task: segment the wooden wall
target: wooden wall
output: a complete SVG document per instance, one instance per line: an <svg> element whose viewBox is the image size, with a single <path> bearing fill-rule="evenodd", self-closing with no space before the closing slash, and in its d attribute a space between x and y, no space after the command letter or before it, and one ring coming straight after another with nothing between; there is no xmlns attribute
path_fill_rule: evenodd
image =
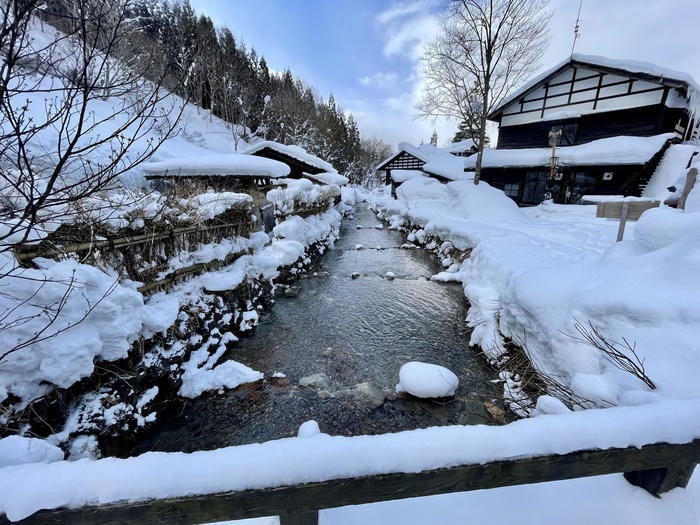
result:
<svg viewBox="0 0 700 525"><path fill-rule="evenodd" d="M499 132L497 148L501 149L524 148L541 148L549 146L549 132L553 126L569 124L577 124L574 144L580 144L599 139L622 135L643 136L651 136L663 133L674 133L679 119L685 127L688 123L687 111L679 108L670 108L658 105L585 115L575 118L536 122L512 126L503 126L499 128Z"/></svg>

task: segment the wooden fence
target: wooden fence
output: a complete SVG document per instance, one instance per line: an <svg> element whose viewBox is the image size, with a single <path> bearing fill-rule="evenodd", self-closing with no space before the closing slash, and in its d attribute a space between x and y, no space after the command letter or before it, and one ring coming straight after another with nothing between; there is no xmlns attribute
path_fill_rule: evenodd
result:
<svg viewBox="0 0 700 525"><path fill-rule="evenodd" d="M560 455L551 455L495 461L484 464L469 464L414 473L398 473L343 479L289 486L132 503L126 503L39 512L18 523L25 524L134 524L161 523L170 525L200 523L279 515L282 525L314 525L318 523L318 511L322 509L433 495L601 475L624 472L627 480L657 496L673 488L686 486L695 466L700 460L700 439L684 444L657 443L644 446L603 450L583 450ZM9 523L1 517L0 523Z"/></svg>

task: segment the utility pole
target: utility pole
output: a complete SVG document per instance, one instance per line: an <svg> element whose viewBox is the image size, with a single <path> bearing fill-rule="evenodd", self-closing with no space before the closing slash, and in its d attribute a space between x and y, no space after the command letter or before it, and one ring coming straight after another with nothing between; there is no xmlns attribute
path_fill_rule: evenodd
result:
<svg viewBox="0 0 700 525"><path fill-rule="evenodd" d="M557 164L556 152L557 140L562 134L562 130L561 128L556 131L549 131L549 137L552 141L552 153L550 161L550 171L547 183L546 191L544 196L544 200L548 200L552 199L552 193L553 183L555 179Z"/></svg>

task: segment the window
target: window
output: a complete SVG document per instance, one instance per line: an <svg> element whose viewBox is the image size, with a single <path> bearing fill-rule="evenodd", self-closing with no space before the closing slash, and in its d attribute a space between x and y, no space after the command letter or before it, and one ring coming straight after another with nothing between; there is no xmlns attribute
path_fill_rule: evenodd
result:
<svg viewBox="0 0 700 525"><path fill-rule="evenodd" d="M520 183L505 183L503 190L506 195L512 198L517 199L519 195L520 187Z"/></svg>
<svg viewBox="0 0 700 525"><path fill-rule="evenodd" d="M522 202L529 204L539 204L543 201L546 190L549 173L545 171L537 172L531 171L526 174L525 185L523 189L523 193Z"/></svg>
<svg viewBox="0 0 700 525"><path fill-rule="evenodd" d="M569 146L574 144L576 139L577 123L568 124L552 126L552 127L548 135L548 145L552 147L553 141L553 134L561 130L561 135L557 138L557 146Z"/></svg>

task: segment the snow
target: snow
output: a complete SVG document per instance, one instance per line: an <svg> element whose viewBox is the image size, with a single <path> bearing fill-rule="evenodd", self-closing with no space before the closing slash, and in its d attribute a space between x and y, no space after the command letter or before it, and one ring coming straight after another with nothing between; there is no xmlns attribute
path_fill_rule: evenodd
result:
<svg viewBox="0 0 700 525"><path fill-rule="evenodd" d="M242 384L257 381L263 379L263 374L233 360L229 360L217 365L217 363L227 349L226 344L238 339L228 331L220 337L212 336L199 348L191 353L190 357L182 366L184 370L182 377L182 384L178 392L182 397L195 398L207 391L218 390L222 388L234 388ZM217 345L214 353L210 355L209 348Z"/></svg>
<svg viewBox="0 0 700 525"><path fill-rule="evenodd" d="M242 150L242 153L252 155L264 149L268 148L282 154L293 158L314 167L329 173L337 173L337 170L329 163L315 156L310 154L300 147L295 145L284 145L277 142L269 141L260 141Z"/></svg>
<svg viewBox="0 0 700 525"><path fill-rule="evenodd" d="M468 509L470 522L486 525L511 525L518 523L545 525L618 525L622 524L649 525L667 524L682 525L697 525L700 502L700 476L696 472L686 489L675 489L659 498L652 497L642 489L630 484L619 474L484 490L405 499L324 510L320 512L320 525L345 525L368 524L409 525L459 524L465 522L465 509Z"/></svg>
<svg viewBox="0 0 700 525"><path fill-rule="evenodd" d="M333 208L321 214L315 215L304 218L294 215L286 218L285 220L274 227L272 234L275 239L284 239L299 242L302 246L307 246L330 237L337 238L339 225L342 218L340 213Z"/></svg>
<svg viewBox="0 0 700 525"><path fill-rule="evenodd" d="M0 512L5 512L10 520L19 520L41 509L163 498L262 488L394 472L411 472L491 461L551 454L565 454L572 451L643 445L656 442L685 443L700 437L700 404L695 398L660 402L642 406L595 409L558 415L545 415L517 421L505 426L459 426L435 427L392 434L346 437L320 434L192 453L172 453L152 452L126 459L111 458L8 466L0 470Z"/></svg>
<svg viewBox="0 0 700 525"><path fill-rule="evenodd" d="M700 151L700 147L689 144L672 144L665 153L655 171L644 190L642 194L645 197L651 197L662 201L671 194L669 194L668 187L675 185L679 179L685 175L688 165L694 153ZM677 188L682 191L683 187Z"/></svg>
<svg viewBox="0 0 700 525"><path fill-rule="evenodd" d="M211 219L233 207L254 201L250 195L230 192L218 192L210 191L210 192L199 194L187 199L189 205L196 208L199 217L204 220Z"/></svg>
<svg viewBox="0 0 700 525"><path fill-rule="evenodd" d="M335 184L339 186L343 186L349 183L349 179L344 176L337 173L325 172L324 173L312 174L305 173L304 176L317 182L320 182L326 184Z"/></svg>
<svg viewBox="0 0 700 525"><path fill-rule="evenodd" d="M402 183L414 178L425 177L426 175L423 171L419 170L401 170L396 169L390 170L392 180L397 183Z"/></svg>
<svg viewBox="0 0 700 525"><path fill-rule="evenodd" d="M13 465L32 463L47 463L64 460L64 452L59 448L41 439L25 437L14 435L0 439L0 468Z"/></svg>
<svg viewBox="0 0 700 525"><path fill-rule="evenodd" d="M427 179L415 179L402 184L395 200L376 191L369 200L390 224L411 224L410 240L439 247L443 242L471 255L462 262L437 275L436 279L461 281L470 306L466 321L471 328L470 345L478 345L491 360L499 360L505 351L504 337L524 343L536 368L561 379L577 393L593 399L621 405L653 402L660 398L700 397L700 387L691 372L700 368L700 355L696 350L696 335L700 329L700 278L697 272L697 261L700 256L700 215L691 207L685 211L666 208L647 210L637 223L629 223L625 242L615 243L618 222L595 218L596 206L544 204L520 210L507 196L482 181L477 187L466 180L443 184ZM576 319L586 325L589 321L611 340L636 342L636 351L657 388L651 391L644 383L612 366L599 351L574 339Z"/></svg>
<svg viewBox="0 0 700 525"><path fill-rule="evenodd" d="M263 176L275 178L288 176L290 170L289 166L281 162L257 156L230 153L228 154L212 154L205 156L183 156L155 162L146 162L142 166L145 176L247 176L256 177Z"/></svg>
<svg viewBox="0 0 700 525"><path fill-rule="evenodd" d="M451 153L460 153L471 152L472 150L477 148L477 144L475 140L471 138L456 142L455 142L443 148L442 149Z"/></svg>
<svg viewBox="0 0 700 525"><path fill-rule="evenodd" d="M465 171L465 157L460 157L449 154L445 155L437 155L423 166L423 170L446 178L450 180L460 180L473 179L473 175L469 176Z"/></svg>
<svg viewBox="0 0 700 525"><path fill-rule="evenodd" d="M617 195L584 195L582 198L582 204L594 204L608 202L619 202L623 201L628 202L651 202L655 200L655 199L648 197L640 197Z"/></svg>
<svg viewBox="0 0 700 525"><path fill-rule="evenodd" d="M396 392L407 392L414 396L422 398L433 398L453 396L458 386L458 379L456 375L448 369L439 365L431 364L420 362L409 362L402 366L399 373L399 378L400 382L396 386Z"/></svg>
<svg viewBox="0 0 700 525"><path fill-rule="evenodd" d="M667 141L674 138L674 134L668 133L650 137L620 136L601 139L574 146L563 146L557 148L556 153L561 165L570 166L601 165L628 165L645 164L660 150ZM552 148L522 148L520 149L485 149L483 153L482 167L515 167L550 166ZM465 169L474 169L476 161L475 155L463 159Z"/></svg>
<svg viewBox="0 0 700 525"><path fill-rule="evenodd" d="M321 434L320 429L318 423L314 420L309 420L300 425L297 436L301 438L313 437Z"/></svg>
<svg viewBox="0 0 700 525"><path fill-rule="evenodd" d="M297 180L289 179L285 187L278 187L268 192L266 196L267 201L275 205L275 214L283 216L292 215L296 209L310 206L314 206L324 201L330 205L335 198L339 195L340 191L337 185L322 186L317 184L313 184L310 180L304 179Z"/></svg>
<svg viewBox="0 0 700 525"><path fill-rule="evenodd" d="M97 268L70 260L58 262L45 259L34 259L39 268L17 270L17 278L12 279L11 293L0 296L0 310L8 314L3 339L8 347L31 339L51 321L52 309L60 302L64 303L55 319L43 333L54 337L43 338L8 355L0 363L0 402L11 393L22 399L22 406L49 391L55 386L66 388L92 373L95 359L114 360L126 357L131 344L142 334L148 336L164 330L174 322L178 311L178 302L154 300L145 304L142 295L134 289L136 283L118 283L116 277L107 274ZM21 298L32 298L18 309L13 309Z"/></svg>
<svg viewBox="0 0 700 525"><path fill-rule="evenodd" d="M538 84L561 68L573 61L580 62L592 65L613 68L632 73L641 73L659 77L659 81L664 79L677 80L688 84L691 91L700 92L700 87L691 75L651 63L643 61L623 59L616 59L595 55L586 55L575 53L569 57L551 68L532 78L518 89L501 100L489 114L489 119L509 104L519 98L534 86Z"/></svg>

